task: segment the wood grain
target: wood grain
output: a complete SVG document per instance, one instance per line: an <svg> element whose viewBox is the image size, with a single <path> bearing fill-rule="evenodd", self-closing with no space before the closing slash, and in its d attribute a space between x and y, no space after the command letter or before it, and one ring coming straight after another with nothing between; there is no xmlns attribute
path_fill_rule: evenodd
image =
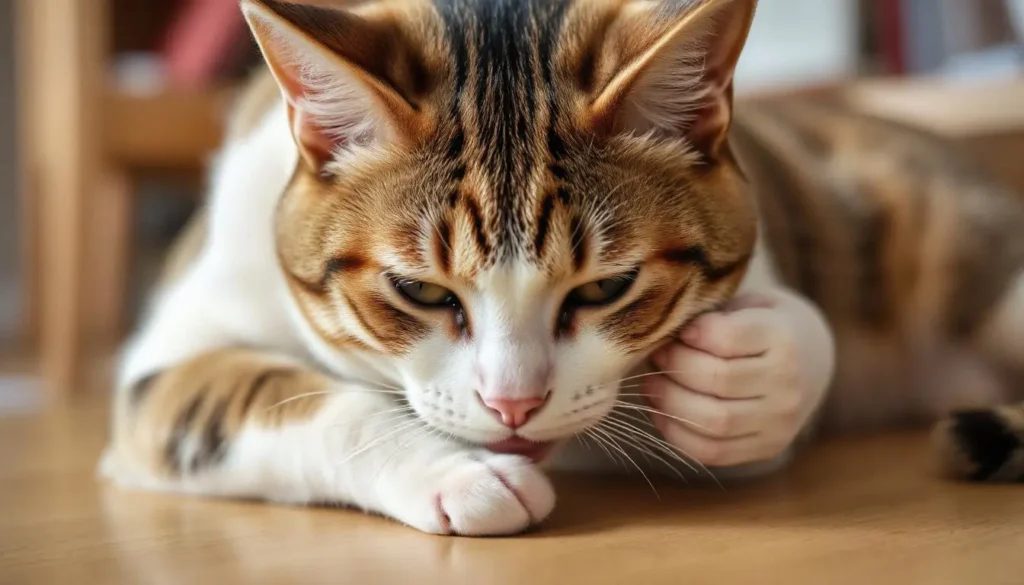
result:
<svg viewBox="0 0 1024 585"><path fill-rule="evenodd" d="M124 492L95 480L94 465L106 431L106 409L99 404L30 417L0 419L0 573L0 583L34 584L247 583L464 584L615 584L784 583L788 585L1021 583L1020 549L1024 523L1024 494L1015 486L966 486L946 482L932 477L923 435L909 434L836 441L810 451L791 471L770 480L729 488L659 485L660 501L639 478L558 477L559 507L551 520L536 532L516 538L476 539L431 537L383 520L344 510L287 508L256 503L215 501L161 494Z"/></svg>

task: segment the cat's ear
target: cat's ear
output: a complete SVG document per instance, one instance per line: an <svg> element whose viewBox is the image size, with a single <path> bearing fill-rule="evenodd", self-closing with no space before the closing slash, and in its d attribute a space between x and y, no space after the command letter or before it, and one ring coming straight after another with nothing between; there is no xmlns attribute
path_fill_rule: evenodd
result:
<svg viewBox="0 0 1024 585"><path fill-rule="evenodd" d="M757 0L633 0L628 2L606 32L601 58L597 62L604 65L605 72L596 72L595 79L605 78L589 112L592 124L609 132L658 133L683 137L707 159L713 162L726 154L722 152L732 118L734 73L749 32L756 8Z"/></svg>
<svg viewBox="0 0 1024 585"><path fill-rule="evenodd" d="M391 23L357 14L351 11L271 0L242 0L242 10L267 63L278 83L286 100L293 133L303 160L318 172L345 149L408 139L417 122L415 108L393 82L395 70L407 56L402 50L400 36Z"/></svg>

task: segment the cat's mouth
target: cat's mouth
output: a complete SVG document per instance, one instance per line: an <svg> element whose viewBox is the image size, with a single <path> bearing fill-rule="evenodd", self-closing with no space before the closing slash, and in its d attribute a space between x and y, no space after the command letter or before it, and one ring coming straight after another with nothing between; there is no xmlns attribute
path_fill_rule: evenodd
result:
<svg viewBox="0 0 1024 585"><path fill-rule="evenodd" d="M545 458L551 451L555 445L555 442L536 442L517 436L512 436L504 440L486 445L486 448L496 453L521 455L529 458L535 462L539 462Z"/></svg>

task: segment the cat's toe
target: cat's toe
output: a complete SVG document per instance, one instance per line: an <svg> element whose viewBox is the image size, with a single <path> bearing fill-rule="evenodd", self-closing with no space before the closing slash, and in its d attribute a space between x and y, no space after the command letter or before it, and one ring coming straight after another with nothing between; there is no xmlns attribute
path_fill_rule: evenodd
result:
<svg viewBox="0 0 1024 585"><path fill-rule="evenodd" d="M531 460L520 456L495 454L489 451L460 451L426 461L422 467L414 466L394 475L383 478L378 487L381 499L379 511L426 533L468 536L493 536L519 533L547 518L555 506L555 493L549 480Z"/></svg>
<svg viewBox="0 0 1024 585"><path fill-rule="evenodd" d="M470 536L506 535L521 532L546 518L554 507L555 496L550 482L528 459L516 456L485 454L474 454L464 465L452 470L444 480L438 496L439 524L445 527L448 534Z"/></svg>

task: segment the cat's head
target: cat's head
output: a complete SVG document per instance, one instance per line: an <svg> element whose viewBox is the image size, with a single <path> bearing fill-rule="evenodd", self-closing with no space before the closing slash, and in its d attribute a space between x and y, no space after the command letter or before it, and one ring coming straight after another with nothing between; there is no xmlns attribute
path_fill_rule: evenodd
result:
<svg viewBox="0 0 1024 585"><path fill-rule="evenodd" d="M516 443L517 436L541 443L569 436L601 420L614 405L621 377L690 319L730 298L744 274L756 239L755 210L729 149L733 72L753 16L756 0L407 0L319 3L331 8L258 0L245 0L244 11L285 97L301 160L276 214L279 257L303 316L324 342L347 351L370 352L391 371L418 415L434 426L475 444Z"/></svg>

